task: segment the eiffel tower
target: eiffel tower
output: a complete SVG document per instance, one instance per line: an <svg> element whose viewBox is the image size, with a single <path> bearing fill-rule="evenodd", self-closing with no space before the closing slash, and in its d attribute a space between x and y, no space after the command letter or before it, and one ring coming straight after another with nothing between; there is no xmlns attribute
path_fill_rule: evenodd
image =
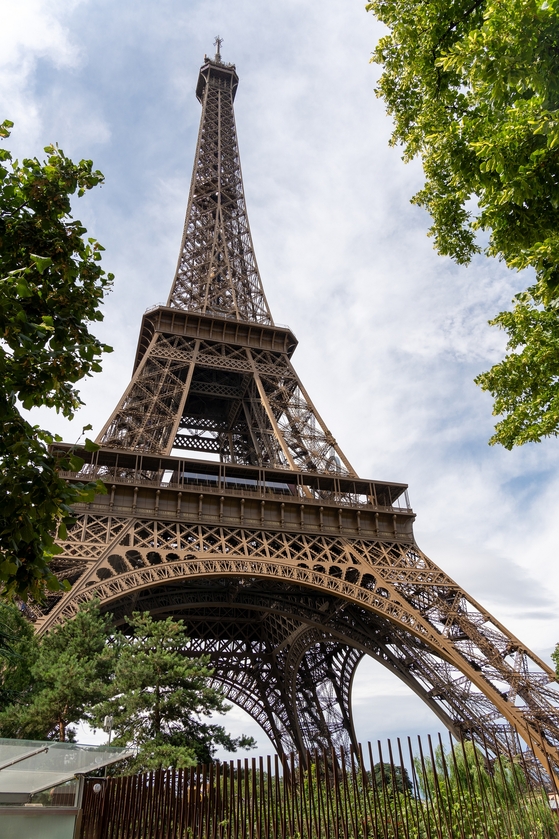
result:
<svg viewBox="0 0 559 839"><path fill-rule="evenodd" d="M559 767L559 711L554 672L425 555L415 543L406 485L360 478L317 411L290 361L298 342L290 329L275 325L262 286L247 218L233 108L238 81L235 65L223 63L217 38L217 54L201 66L196 91L202 112L180 256L167 304L153 307L143 317L131 381L98 438L98 452L80 452L86 462L80 473L66 473L68 481L102 478L109 492L76 509L77 521L61 545L64 552L56 559L56 572L73 583L71 590L50 602L37 621L40 632L75 614L81 603L95 596L122 627L132 610L148 610L157 618L182 617L191 638L190 654L209 654L216 686L260 724L279 753L323 747L356 746L351 703L352 681L361 658L368 655L394 673L431 708L443 725L456 735L502 742L516 729L541 760Z"/></svg>

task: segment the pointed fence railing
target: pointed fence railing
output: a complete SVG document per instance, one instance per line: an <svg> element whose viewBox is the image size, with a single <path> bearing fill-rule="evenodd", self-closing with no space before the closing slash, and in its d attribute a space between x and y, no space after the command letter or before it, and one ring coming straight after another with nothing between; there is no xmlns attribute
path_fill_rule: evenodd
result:
<svg viewBox="0 0 559 839"><path fill-rule="evenodd" d="M378 839L517 839L536 839L559 836L558 799L555 778L532 758L531 753L512 743L510 749L481 747L469 741L444 740L440 737L380 743L352 752L316 752L300 756L255 758L175 770L164 770L128 776L87 779L84 795L81 839Z"/></svg>

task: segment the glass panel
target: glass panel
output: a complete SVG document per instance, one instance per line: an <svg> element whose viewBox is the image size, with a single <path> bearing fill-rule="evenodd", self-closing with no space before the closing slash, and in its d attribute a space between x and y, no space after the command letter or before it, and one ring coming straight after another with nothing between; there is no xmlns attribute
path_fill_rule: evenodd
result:
<svg viewBox="0 0 559 839"><path fill-rule="evenodd" d="M0 739L0 769L4 765L23 756L27 753L31 754L38 749L46 746L45 742L39 741L8 739Z"/></svg>
<svg viewBox="0 0 559 839"><path fill-rule="evenodd" d="M45 807L75 807L79 783L77 779L72 780L27 797L30 804L39 804Z"/></svg>
<svg viewBox="0 0 559 839"><path fill-rule="evenodd" d="M5 756L0 766L0 792L19 793L35 793L52 788L71 779L77 774L85 774L126 757L131 753L123 749L105 746L84 746L70 743L5 740L0 739L0 754ZM9 761L19 757L25 758L8 766L4 765Z"/></svg>

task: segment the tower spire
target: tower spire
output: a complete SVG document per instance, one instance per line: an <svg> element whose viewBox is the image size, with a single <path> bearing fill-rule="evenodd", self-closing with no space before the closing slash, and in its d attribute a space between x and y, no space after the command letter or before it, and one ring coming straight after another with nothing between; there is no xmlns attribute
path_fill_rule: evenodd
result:
<svg viewBox="0 0 559 839"><path fill-rule="evenodd" d="M215 60L217 63L221 63L221 46L223 42L223 40L219 35L215 37L214 44L215 48L216 46Z"/></svg>
<svg viewBox="0 0 559 839"><path fill-rule="evenodd" d="M266 300L255 256L246 208L235 123L233 104L239 80L234 65L221 63L221 39L218 35L215 40L216 52L214 61L207 58L200 71L196 93L203 106L185 223L176 273L167 306L211 315L273 325L273 319Z"/></svg>

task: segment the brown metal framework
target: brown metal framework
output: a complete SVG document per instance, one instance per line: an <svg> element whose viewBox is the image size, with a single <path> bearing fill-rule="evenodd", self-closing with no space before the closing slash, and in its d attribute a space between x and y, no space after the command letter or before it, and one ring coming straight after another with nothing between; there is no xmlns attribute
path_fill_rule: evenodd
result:
<svg viewBox="0 0 559 839"><path fill-rule="evenodd" d="M369 654L398 676L429 705L450 731L482 740L485 735L505 743L512 724L541 757L559 765L559 711L553 671L420 551L414 538L406 485L360 479L326 427L290 362L297 342L289 329L274 325L260 281L246 213L233 112L238 79L234 66L223 63L219 55L202 66L196 91L203 108L188 208L178 267L167 306L159 306L144 314L132 380L98 439L100 448L69 481L100 476L109 493L82 507L57 560L57 573L73 582L72 590L51 604L37 620L42 631L76 612L80 603L95 595L122 625L133 608L183 617L191 636L192 653L208 652L215 668L215 681L262 726L280 753L323 747L356 745L351 712L351 682L361 657Z"/></svg>

